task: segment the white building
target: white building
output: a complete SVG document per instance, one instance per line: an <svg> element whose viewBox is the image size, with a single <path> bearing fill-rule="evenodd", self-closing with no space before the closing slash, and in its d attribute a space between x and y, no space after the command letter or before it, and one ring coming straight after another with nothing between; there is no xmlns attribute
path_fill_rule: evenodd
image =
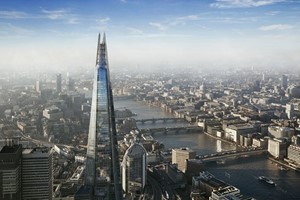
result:
<svg viewBox="0 0 300 200"><path fill-rule="evenodd" d="M146 166L147 168L146 161L147 153L145 149L142 145L143 144L133 143L127 150L123 158L122 165L121 164L122 172L122 187L124 192L129 193L134 193L138 191L142 191L145 186L146 182Z"/></svg>
<svg viewBox="0 0 300 200"><path fill-rule="evenodd" d="M235 142L239 142L240 136L240 135L244 134L253 133L255 130L253 125L247 124L238 124L236 125L232 125L228 126L225 130L225 137L230 140Z"/></svg>
<svg viewBox="0 0 300 200"><path fill-rule="evenodd" d="M294 134L294 129L287 127L273 126L269 126L268 129L268 135L276 138L288 137L291 138Z"/></svg>
<svg viewBox="0 0 300 200"><path fill-rule="evenodd" d="M287 156L289 160L290 160L300 167L300 146L292 145L289 146L287 152L288 150Z"/></svg>
<svg viewBox="0 0 300 200"><path fill-rule="evenodd" d="M278 158L282 158L286 157L286 143L278 139L269 139L268 144L268 151L273 157Z"/></svg>
<svg viewBox="0 0 300 200"><path fill-rule="evenodd" d="M286 112L288 119L290 119L294 118L294 104L286 104Z"/></svg>
<svg viewBox="0 0 300 200"><path fill-rule="evenodd" d="M47 108L46 107L43 111L43 116L48 119L51 120L58 120L63 117L63 112L57 107L53 105L54 106L51 106Z"/></svg>
<svg viewBox="0 0 300 200"><path fill-rule="evenodd" d="M252 146L255 147L261 147L266 148L268 145L268 140L266 139L257 139L253 138L252 142Z"/></svg>
<svg viewBox="0 0 300 200"><path fill-rule="evenodd" d="M241 197L240 190L237 188L233 186L226 186L228 187L221 188L218 190L212 192L211 197L209 197L209 200L228 200L241 199L238 197Z"/></svg>

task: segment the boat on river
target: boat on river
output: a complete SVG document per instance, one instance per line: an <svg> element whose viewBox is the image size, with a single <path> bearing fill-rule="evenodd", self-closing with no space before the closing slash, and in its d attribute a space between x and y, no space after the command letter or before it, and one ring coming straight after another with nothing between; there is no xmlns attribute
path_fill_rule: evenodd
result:
<svg viewBox="0 0 300 200"><path fill-rule="evenodd" d="M275 182L271 180L264 176L259 176L258 178L259 180L272 186L275 186Z"/></svg>

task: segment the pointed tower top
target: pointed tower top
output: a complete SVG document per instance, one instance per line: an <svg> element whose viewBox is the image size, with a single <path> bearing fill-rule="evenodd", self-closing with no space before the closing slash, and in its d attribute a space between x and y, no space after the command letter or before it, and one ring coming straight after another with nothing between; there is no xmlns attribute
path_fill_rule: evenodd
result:
<svg viewBox="0 0 300 200"><path fill-rule="evenodd" d="M102 44L106 44L106 36L104 31L103 37Z"/></svg>
<svg viewBox="0 0 300 200"><path fill-rule="evenodd" d="M98 37L98 46L101 42L100 43L101 38L101 34L99 32Z"/></svg>
<svg viewBox="0 0 300 200"><path fill-rule="evenodd" d="M99 61L100 57L99 59L100 54L99 56L100 52L101 39L101 35L99 32L98 37L97 51L96 58L96 67L98 65Z"/></svg>

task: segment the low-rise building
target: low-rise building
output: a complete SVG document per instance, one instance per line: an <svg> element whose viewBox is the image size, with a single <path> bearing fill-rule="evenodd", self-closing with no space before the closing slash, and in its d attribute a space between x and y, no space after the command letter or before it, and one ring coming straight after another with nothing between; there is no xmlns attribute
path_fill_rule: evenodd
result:
<svg viewBox="0 0 300 200"><path fill-rule="evenodd" d="M247 124L238 124L234 125L231 125L226 128L225 133L225 137L229 140L239 143L240 139L240 135L251 133L253 133L254 129L253 125Z"/></svg>
<svg viewBox="0 0 300 200"><path fill-rule="evenodd" d="M177 164L179 170L183 171L184 172L186 171L187 161L185 160L190 159L194 159L196 156L196 152L189 148L181 148L179 149L172 149L172 164Z"/></svg>
<svg viewBox="0 0 300 200"><path fill-rule="evenodd" d="M253 138L252 142L252 146L254 147L258 147L267 148L268 146L268 140L266 139L259 139Z"/></svg>
<svg viewBox="0 0 300 200"><path fill-rule="evenodd" d="M268 151L272 156L276 158L283 159L285 157L286 157L287 148L286 143L285 141L281 140L274 138L276 139L269 139L268 144Z"/></svg>
<svg viewBox="0 0 300 200"><path fill-rule="evenodd" d="M61 109L56 106L52 105L54 106L51 106L47 108L46 107L43 111L43 116L48 119L51 120L58 120L63 117L63 113Z"/></svg>
<svg viewBox="0 0 300 200"><path fill-rule="evenodd" d="M218 190L213 191L209 200L222 200L241 199L242 195L240 194L240 190L237 188L233 186L228 186L221 188Z"/></svg>
<svg viewBox="0 0 300 200"><path fill-rule="evenodd" d="M291 144L288 148L287 153L287 158L293 162L297 165L300 166L300 146L292 145Z"/></svg>
<svg viewBox="0 0 300 200"><path fill-rule="evenodd" d="M273 126L269 126L268 129L268 135L272 137L278 138L287 137L291 138L294 134L294 130L293 128L285 127Z"/></svg>

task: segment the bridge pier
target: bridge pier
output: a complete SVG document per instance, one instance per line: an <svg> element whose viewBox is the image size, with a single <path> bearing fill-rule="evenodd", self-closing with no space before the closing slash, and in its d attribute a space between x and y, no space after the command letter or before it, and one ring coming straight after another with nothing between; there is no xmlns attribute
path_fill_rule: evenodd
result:
<svg viewBox="0 0 300 200"><path fill-rule="evenodd" d="M167 135L168 130L166 129L164 129L164 134Z"/></svg>

